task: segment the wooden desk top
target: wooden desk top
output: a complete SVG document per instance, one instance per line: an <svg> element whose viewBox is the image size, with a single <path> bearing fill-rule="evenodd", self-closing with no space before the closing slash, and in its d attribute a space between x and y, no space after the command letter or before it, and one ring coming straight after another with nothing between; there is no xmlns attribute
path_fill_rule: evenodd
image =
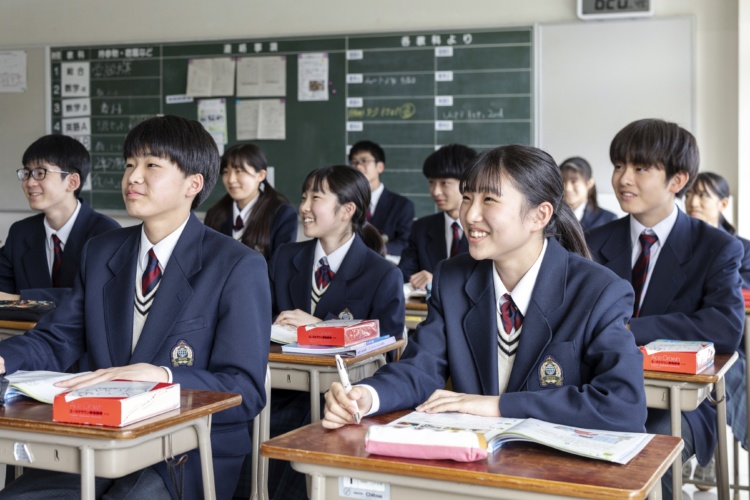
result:
<svg viewBox="0 0 750 500"><path fill-rule="evenodd" d="M281 344L271 343L269 358L269 362L273 362L335 367L336 365L334 356L294 354L283 353ZM405 344L405 340L399 339L393 343L376 350L357 357L351 358L343 357L342 359L347 366L400 348Z"/></svg>
<svg viewBox="0 0 750 500"><path fill-rule="evenodd" d="M730 355L715 355L714 364L710 366L698 374L687 374L667 372L644 370L644 377L645 379L700 383L714 383L724 376L727 371L735 363L738 358L738 353Z"/></svg>
<svg viewBox="0 0 750 500"><path fill-rule="evenodd" d="M74 437L119 440L135 439L153 432L157 431L239 405L242 399L238 394L197 390L181 389L181 408L120 428L52 422L52 405L26 399L16 400L4 406L0 406L0 429L4 429L69 435Z"/></svg>
<svg viewBox="0 0 750 500"><path fill-rule="evenodd" d="M16 321L0 320L0 328L11 329L15 330L26 331L33 328L36 324L36 322L30 321Z"/></svg>
<svg viewBox="0 0 750 500"><path fill-rule="evenodd" d="M428 306L426 302L422 299L416 298L411 298L406 300L405 304L407 313L410 310L424 311L428 311Z"/></svg>
<svg viewBox="0 0 750 500"><path fill-rule="evenodd" d="M576 456L531 443L510 442L486 460L466 463L447 460L425 460L369 455L365 450L365 434L370 425L382 424L406 414L407 410L364 419L362 425L346 427L332 431L324 429L320 423L312 424L265 442L261 446L262 454L269 458L351 469L514 489L566 496L583 496L589 498L644 498L682 450L683 444L679 437L656 435L642 452L624 466Z"/></svg>

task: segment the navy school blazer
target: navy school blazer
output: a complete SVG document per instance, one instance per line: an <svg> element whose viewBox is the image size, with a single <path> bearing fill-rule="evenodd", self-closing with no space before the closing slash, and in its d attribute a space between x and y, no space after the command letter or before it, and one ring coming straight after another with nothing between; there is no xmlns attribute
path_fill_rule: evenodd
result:
<svg viewBox="0 0 750 500"><path fill-rule="evenodd" d="M391 335L402 338L405 321L405 303L400 272L394 265L366 246L359 236L355 235L354 240L338 271L317 304L315 316L324 320L337 319L342 312L348 310L355 319L379 319L381 335ZM310 313L315 248L317 239L284 245L279 249L271 260L269 268L274 318L282 311L297 309Z"/></svg>
<svg viewBox="0 0 750 500"><path fill-rule="evenodd" d="M425 270L432 273L439 262L448 258L447 245L445 231L445 216L443 212L434 214L423 217L415 221L412 227L407 247L403 251L399 265L404 277L404 282L408 282L410 277L417 272ZM468 243L466 237L462 236L459 245L459 254L468 253Z"/></svg>
<svg viewBox="0 0 750 500"><path fill-rule="evenodd" d="M270 249L269 256L273 255L277 248L286 243L296 242L297 236L297 230L298 222L297 211L292 205L284 203L280 205L274 215L271 223L270 244ZM233 227L234 221L229 217L221 227L220 232L231 237L233 236Z"/></svg>
<svg viewBox="0 0 750 500"><path fill-rule="evenodd" d="M141 225L112 231L91 240L83 250L81 268L72 291L54 311L43 318L32 331L0 343L0 355L4 358L8 374L20 369L64 371L85 352L91 370L143 362L171 368L174 381L184 388L237 393L242 396L242 405L214 414L211 435L217 498L229 498L234 490L244 457L251 449L247 424L265 405L265 379L271 328L271 304L265 259L257 252L204 226L192 213L166 267L149 314L135 349L131 354L136 269L141 232ZM192 451L185 470L185 498L200 498L203 492L198 451ZM193 350L192 366L173 364L175 348L183 341ZM156 466L171 489L165 465Z"/></svg>
<svg viewBox="0 0 750 500"><path fill-rule="evenodd" d="M550 238L524 321L516 356L506 392L500 396L500 411L503 417L526 418L530 417L562 424L620 431L643 432L646 414L642 356L625 325L632 312L633 292L629 285L601 266L567 251L555 239ZM412 407L425 401L434 390L443 388L449 377L456 392L484 395L498 395L497 340L497 299L493 285L491 260L476 261L466 254L439 263L435 273L427 318L419 325L402 358L381 368L371 377L360 382L372 386L380 396L380 413ZM545 368L555 368L560 386L545 376Z"/></svg>
<svg viewBox="0 0 750 500"><path fill-rule="evenodd" d="M617 216L613 213L607 210L599 208L600 209L594 210L590 204L585 207L584 214L580 222L585 234L586 234L595 228L608 223L617 219Z"/></svg>
<svg viewBox="0 0 750 500"><path fill-rule="evenodd" d="M384 188L371 219L370 223L378 229L380 233L387 236L388 240L386 244L388 254L400 256L407 245L410 232L415 214L415 210L413 202L405 197Z"/></svg>
<svg viewBox="0 0 750 500"><path fill-rule="evenodd" d="M45 216L41 213L16 222L10 228L6 242L0 253L0 290L9 293L20 294L22 299L59 301L66 292L72 287L79 269L82 249L87 241L95 236L120 227L116 221L93 210L87 202L81 200L81 208L65 245L61 271L61 288L53 288L50 272L47 262L46 245L46 234L43 221Z"/></svg>
<svg viewBox="0 0 750 500"><path fill-rule="evenodd" d="M658 339L705 341L713 342L718 353L734 353L738 348L744 322L744 302L740 290L741 279L738 271L743 247L736 238L680 211L674 226L659 254L638 318L631 319L630 328L639 346ZM630 283L631 277L632 245L630 235L630 215L591 231L587 239L593 258ZM696 455L701 463L708 463L717 442L714 407L705 401L697 410L683 413L688 421L695 437Z"/></svg>

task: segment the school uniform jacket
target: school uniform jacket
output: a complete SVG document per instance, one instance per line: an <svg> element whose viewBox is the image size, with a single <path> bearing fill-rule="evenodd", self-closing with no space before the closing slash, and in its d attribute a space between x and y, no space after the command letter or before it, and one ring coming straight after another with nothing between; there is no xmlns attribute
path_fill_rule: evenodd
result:
<svg viewBox="0 0 750 500"><path fill-rule="evenodd" d="M72 291L55 310L40 321L35 329L0 344L0 355L4 358L8 374L20 369L64 371L84 353L92 370L143 362L171 368L175 382L183 388L237 393L242 396L242 405L214 414L211 432L217 498L229 498L234 490L244 456L251 450L247 424L265 405L264 383L270 342L271 305L265 260L261 255L205 226L192 214L175 247L162 277L144 327L132 355L131 350L137 261L141 232L141 225L113 231L91 240L83 250L81 269ZM200 460L196 451L186 463L184 490L187 498L198 498L202 491ZM175 347L183 340L192 351L192 366L173 364ZM170 486L164 465L156 466Z"/></svg>
<svg viewBox="0 0 750 500"><path fill-rule="evenodd" d="M423 270L433 273L438 263L448 258L447 244L445 230L445 216L442 211L416 220L413 224L408 244L401 255L399 265L404 277L404 282L408 282L412 275ZM468 252L468 243L466 237L462 236L459 242L459 254Z"/></svg>
<svg viewBox="0 0 750 500"><path fill-rule="evenodd" d="M6 242L0 253L0 290L9 293L20 294L22 299L59 301L73 284L79 269L82 249L87 241L93 237L120 226L116 221L93 210L87 202L81 200L81 208L65 245L61 269L61 288L53 288L46 252L46 234L43 221L45 216L41 213L14 223L10 228Z"/></svg>
<svg viewBox="0 0 750 500"><path fill-rule="evenodd" d="M337 272L318 302L314 315L322 320L337 319L342 312L348 310L354 319L379 319L381 335L392 335L398 338L402 337L405 321L405 305L401 274L394 265L367 247L358 235L354 240ZM274 318L282 311L297 309L310 313L316 239L306 241L282 246L272 259L270 265L270 276Z"/></svg>
<svg viewBox="0 0 750 500"><path fill-rule="evenodd" d="M589 233L592 229L608 223L617 219L617 216L611 212L600 208L595 211L591 205L587 205L584 211L584 214L580 222L585 234Z"/></svg>
<svg viewBox="0 0 750 500"><path fill-rule="evenodd" d="M374 226L384 235L388 237L386 245L388 254L400 256L407 245L415 213L414 205L412 201L384 187L370 222Z"/></svg>
<svg viewBox="0 0 750 500"><path fill-rule="evenodd" d="M563 249L555 239L550 239L524 319L514 363L505 393L500 396L500 412L503 417L535 418L562 424L609 430L642 432L647 415L641 355L625 325L632 311L633 295L631 287L603 267ZM454 392L498 396L497 298L493 284L491 260L476 261L466 254L439 263L435 273L427 318L419 327L401 359L378 370L373 377L363 380L378 392L381 412L413 407L425 401L435 389L442 389L450 376ZM544 368L550 368L561 385L557 386Z"/></svg>
<svg viewBox="0 0 750 500"><path fill-rule="evenodd" d="M285 203L279 206L273 217L271 224L269 257L273 255L277 248L286 243L295 242L297 237L297 229L298 221L297 212L293 206ZM234 221L229 216L221 227L220 232L229 236L233 236L233 227Z"/></svg>
<svg viewBox="0 0 750 500"><path fill-rule="evenodd" d="M742 257L742 246L736 238L680 211L672 229L658 256L638 317L630 320L630 328L639 346L658 339L705 341L713 342L717 353L729 354L737 350L744 322L744 304L740 289L739 263ZM629 215L592 231L587 240L594 260L604 265L629 282L631 278L632 247ZM697 410L684 413L695 437L696 454L701 464L708 462L716 444L715 408L705 401Z"/></svg>

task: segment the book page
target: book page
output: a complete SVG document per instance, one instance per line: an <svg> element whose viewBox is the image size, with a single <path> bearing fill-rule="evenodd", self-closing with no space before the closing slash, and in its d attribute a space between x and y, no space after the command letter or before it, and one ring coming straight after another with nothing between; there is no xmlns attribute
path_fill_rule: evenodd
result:
<svg viewBox="0 0 750 500"><path fill-rule="evenodd" d="M296 327L289 325L285 325L273 324L271 328L271 335L270 340L276 343L283 344L297 343L297 331Z"/></svg>
<svg viewBox="0 0 750 500"><path fill-rule="evenodd" d="M81 398L126 398L138 395L152 390L158 383L145 381L115 381L103 382L69 392L65 396L65 401L68 402Z"/></svg>
<svg viewBox="0 0 750 500"><path fill-rule="evenodd" d="M52 404L55 396L67 390L66 388L61 388L54 385L57 382L81 375L82 373L75 374L46 371L18 371L5 377L11 382L6 395L6 400L23 395L27 396L44 403Z"/></svg>

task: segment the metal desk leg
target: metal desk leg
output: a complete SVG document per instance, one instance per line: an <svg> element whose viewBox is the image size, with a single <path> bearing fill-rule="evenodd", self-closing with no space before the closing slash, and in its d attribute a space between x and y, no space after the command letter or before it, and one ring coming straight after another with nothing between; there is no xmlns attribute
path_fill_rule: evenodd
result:
<svg viewBox="0 0 750 500"><path fill-rule="evenodd" d="M326 493L325 488L325 484L326 476L319 474L312 474L311 476L310 500L324 500Z"/></svg>
<svg viewBox="0 0 750 500"><path fill-rule="evenodd" d="M672 435L677 437L681 437L681 409L680 386L673 384L670 388L670 416ZM673 496L676 498L681 498L682 484L682 463L681 454L678 454L672 466L672 480Z"/></svg>
<svg viewBox="0 0 750 500"><path fill-rule="evenodd" d="M320 384L319 371L316 367L310 370L310 391L311 413L311 422L314 423L320 421Z"/></svg>
<svg viewBox="0 0 750 500"><path fill-rule="evenodd" d="M716 468L718 484L717 483L718 497L721 500L729 500L729 485L728 462L727 446L726 425L726 409L725 382L723 377L717 381L715 385L717 407L717 424L718 450Z"/></svg>
<svg viewBox="0 0 750 500"><path fill-rule="evenodd" d="M662 500L662 494L661 481L658 481L657 483L650 493L648 494L647 499L650 500Z"/></svg>
<svg viewBox="0 0 750 500"><path fill-rule="evenodd" d="M204 495L204 500L215 500L214 478L212 456L209 426L210 428L210 415L206 420L200 419L194 423L194 427L196 431L198 439L198 444L200 456Z"/></svg>
<svg viewBox="0 0 750 500"><path fill-rule="evenodd" d="M95 500L95 467L94 450L88 446L80 446L81 458L81 496L82 500Z"/></svg>

